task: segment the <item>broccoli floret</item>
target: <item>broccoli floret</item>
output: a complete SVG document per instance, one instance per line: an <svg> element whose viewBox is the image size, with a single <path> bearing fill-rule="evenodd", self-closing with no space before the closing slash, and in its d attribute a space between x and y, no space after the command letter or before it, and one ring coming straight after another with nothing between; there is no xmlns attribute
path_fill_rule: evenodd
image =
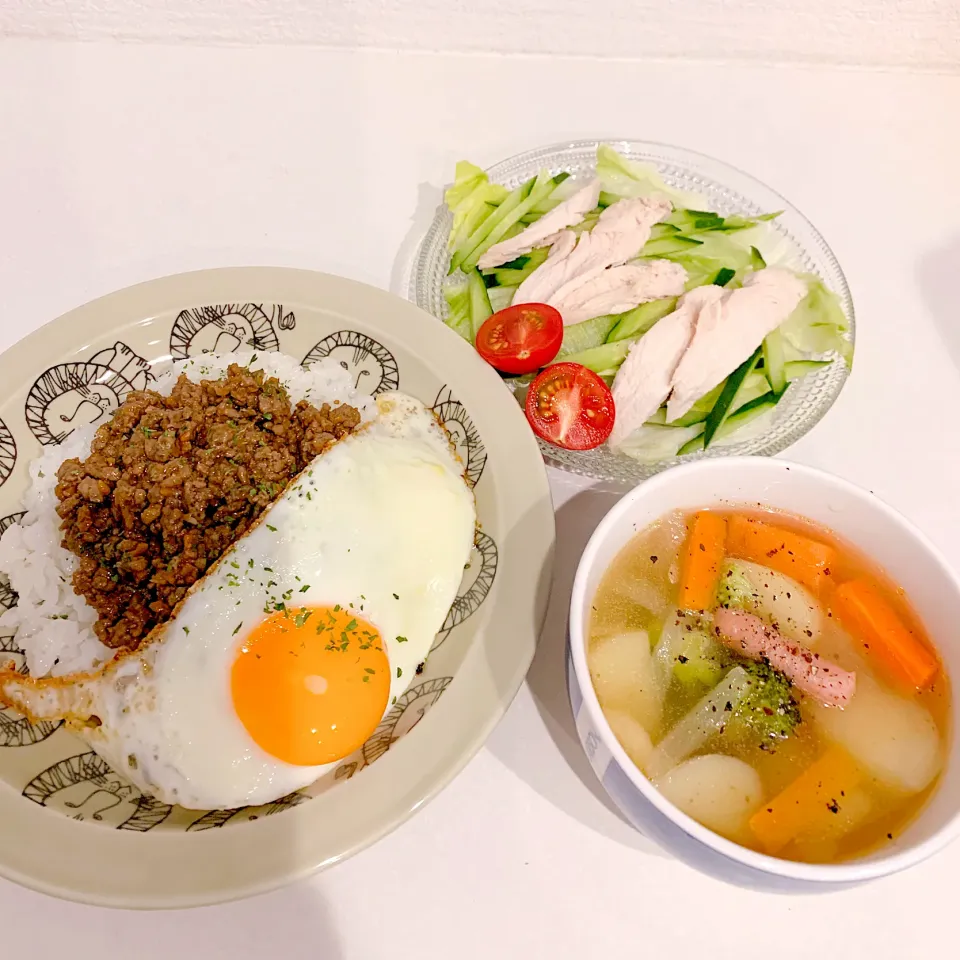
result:
<svg viewBox="0 0 960 960"><path fill-rule="evenodd" d="M776 743L791 737L802 720L798 702L793 695L791 683L787 677L763 661L745 660L740 664L750 677L751 684L746 694L732 710L732 714L724 733L746 745L752 744L766 750L774 750Z"/></svg>
<svg viewBox="0 0 960 960"><path fill-rule="evenodd" d="M719 606L753 610L756 606L756 590L742 566L734 561L725 564L721 571L717 594L717 602Z"/></svg>

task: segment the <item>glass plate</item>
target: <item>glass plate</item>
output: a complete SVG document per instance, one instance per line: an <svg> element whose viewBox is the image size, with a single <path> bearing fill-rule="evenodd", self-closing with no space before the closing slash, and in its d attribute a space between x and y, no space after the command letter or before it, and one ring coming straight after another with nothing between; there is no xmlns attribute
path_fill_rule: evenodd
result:
<svg viewBox="0 0 960 960"><path fill-rule="evenodd" d="M849 323L851 344L854 337L854 309L845 277L829 246L813 225L783 197L753 177L706 155L667 145L639 141L583 140L531 150L496 164L487 170L491 180L513 188L545 168L553 175L566 170L578 179L594 175L597 145L606 142L627 158L654 166L670 186L705 196L707 208L723 215L741 214L749 217L782 209L783 214L770 224L770 241L776 249L776 261L801 271L817 274L838 296ZM615 452L605 445L590 451L567 451L543 442L539 443L546 462L576 474L621 484L634 484L677 463L707 457L741 455L774 455L807 433L825 414L837 397L848 375L848 367L837 358L831 364L794 382L770 416L755 422L762 428L751 431L752 424L741 430L735 442L719 443L704 451L647 465ZM418 249L411 277L409 296L417 305L441 320L448 314L443 289L449 266L447 240L453 216L443 204Z"/></svg>

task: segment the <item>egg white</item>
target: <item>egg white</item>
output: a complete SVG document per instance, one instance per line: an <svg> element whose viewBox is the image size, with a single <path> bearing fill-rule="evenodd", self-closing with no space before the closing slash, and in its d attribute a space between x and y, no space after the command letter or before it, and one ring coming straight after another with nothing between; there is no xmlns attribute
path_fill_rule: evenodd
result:
<svg viewBox="0 0 960 960"><path fill-rule="evenodd" d="M109 763L158 800L198 809L264 804L311 783L336 764L297 767L270 756L253 741L234 711L230 687L231 668L242 642L275 605L351 607L380 631L391 667L391 687L387 707L408 688L454 601L473 540L476 518L473 496L445 433L421 402L399 393L379 396L377 418L318 457L193 589L168 625L158 628L137 654L111 664L98 674L36 681L8 678L0 682L0 695L35 718L66 716L75 719L97 716L100 726L83 728L83 735Z"/></svg>

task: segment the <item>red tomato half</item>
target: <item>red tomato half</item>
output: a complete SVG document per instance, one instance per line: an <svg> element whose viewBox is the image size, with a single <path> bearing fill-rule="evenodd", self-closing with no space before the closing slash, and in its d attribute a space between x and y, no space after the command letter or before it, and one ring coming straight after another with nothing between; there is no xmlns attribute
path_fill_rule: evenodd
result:
<svg viewBox="0 0 960 960"><path fill-rule="evenodd" d="M483 323L476 338L476 348L483 359L499 371L510 374L531 373L553 360L559 351L563 337L563 323L558 311L547 304L525 303L506 308L494 314Z"/></svg>
<svg viewBox="0 0 960 960"><path fill-rule="evenodd" d="M615 421L615 409L612 394L605 382L594 372L577 363L562 362L548 367L539 374L528 391L525 408L527 418L536 434L543 439L564 449L585 450L599 446L609 437Z"/></svg>

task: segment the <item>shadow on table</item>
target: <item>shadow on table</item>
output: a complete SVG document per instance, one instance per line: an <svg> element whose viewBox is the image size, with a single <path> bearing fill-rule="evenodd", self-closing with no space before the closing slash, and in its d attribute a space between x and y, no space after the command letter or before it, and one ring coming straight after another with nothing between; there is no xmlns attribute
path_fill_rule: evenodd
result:
<svg viewBox="0 0 960 960"><path fill-rule="evenodd" d="M230 958L234 960L260 960L275 956L282 949L283 960L342 960L345 956L331 911L318 889L304 881L273 892L228 904L178 911L128 911L97 908L56 900L7 883L0 890L6 916L31 918L38 923L31 935L33 944L43 944L38 954L34 948L29 951L36 957L72 957L82 943L82 956L136 955L141 960L171 960L175 958ZM10 955L28 955L26 937L20 951L13 949Z"/></svg>
<svg viewBox="0 0 960 960"><path fill-rule="evenodd" d="M957 307L956 278L960 268L960 236L956 236L951 241L922 258L917 267L916 277L923 300L933 317L935 325L955 367L960 371L960 312ZM909 327L909 318L905 318L904 328Z"/></svg>
<svg viewBox="0 0 960 960"><path fill-rule="evenodd" d="M425 182L418 185L416 208L410 219L410 227L400 246L392 268L389 288L390 292L406 299L410 296L410 280L415 269L418 249L437 213L438 209L443 202L443 193L441 189L429 183Z"/></svg>
<svg viewBox="0 0 960 960"><path fill-rule="evenodd" d="M565 653L567 612L572 585L579 559L590 536L601 519L622 494L593 490L577 493L556 512L557 535L554 579L549 609L535 658L527 676L527 683L544 724L562 759L560 764L555 753L543 754L541 738L530 740L512 735L508 717L487 743L488 749L535 790L558 808L604 836L644 852L665 856L662 850L637 831L626 821L597 780L578 739L566 688ZM573 773L578 783L563 774L564 767Z"/></svg>

